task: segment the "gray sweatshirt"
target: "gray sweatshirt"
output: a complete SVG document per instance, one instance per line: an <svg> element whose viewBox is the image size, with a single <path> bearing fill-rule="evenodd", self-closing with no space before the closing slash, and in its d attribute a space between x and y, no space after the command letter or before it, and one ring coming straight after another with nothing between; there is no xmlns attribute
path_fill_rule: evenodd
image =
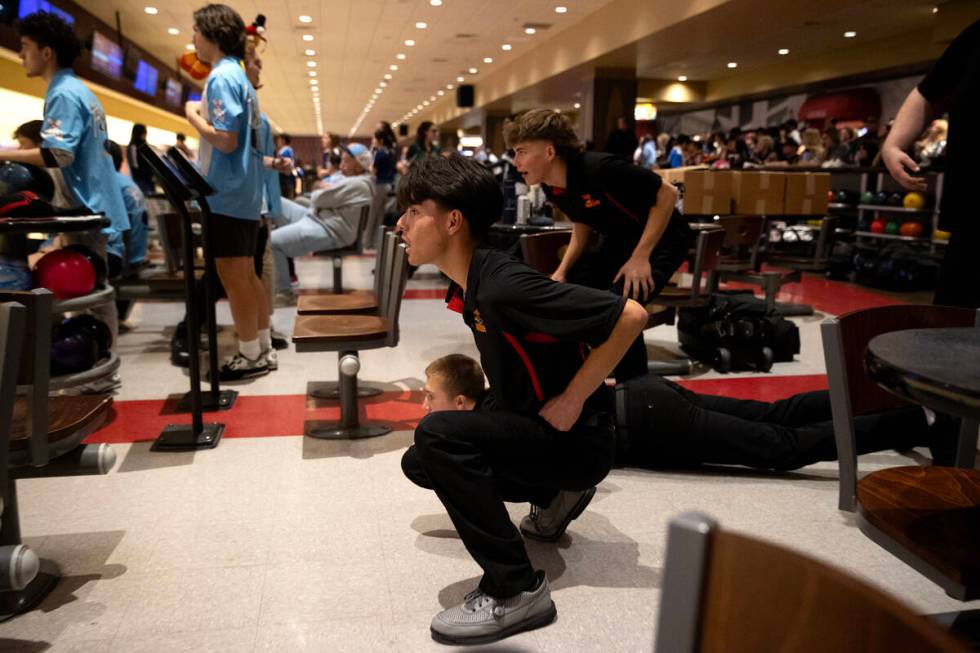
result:
<svg viewBox="0 0 980 653"><path fill-rule="evenodd" d="M325 189L313 191L309 209L312 218L321 224L331 237L337 241L339 247L349 246L356 241L358 222L362 206L370 205L373 197L374 185L369 174L363 174L358 176L344 177L336 183Z"/></svg>

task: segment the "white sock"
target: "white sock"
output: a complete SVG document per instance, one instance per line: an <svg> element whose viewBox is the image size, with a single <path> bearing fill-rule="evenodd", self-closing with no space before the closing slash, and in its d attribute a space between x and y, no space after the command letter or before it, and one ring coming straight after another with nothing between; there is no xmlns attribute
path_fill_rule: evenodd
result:
<svg viewBox="0 0 980 653"><path fill-rule="evenodd" d="M258 339L250 341L239 341L239 351L242 355L251 360L257 360L261 354L261 351Z"/></svg>
<svg viewBox="0 0 980 653"><path fill-rule="evenodd" d="M258 329L258 340L259 346L262 351L265 351L271 348L271 325L270 328L262 329Z"/></svg>

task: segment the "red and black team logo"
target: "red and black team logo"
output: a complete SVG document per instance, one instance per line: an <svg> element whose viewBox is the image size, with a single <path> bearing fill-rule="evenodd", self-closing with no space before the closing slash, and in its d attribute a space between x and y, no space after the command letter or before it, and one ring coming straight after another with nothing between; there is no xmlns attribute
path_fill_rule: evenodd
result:
<svg viewBox="0 0 980 653"><path fill-rule="evenodd" d="M474 328L478 331L482 333L486 333L487 331L486 327L481 317L479 309L474 309L473 314Z"/></svg>

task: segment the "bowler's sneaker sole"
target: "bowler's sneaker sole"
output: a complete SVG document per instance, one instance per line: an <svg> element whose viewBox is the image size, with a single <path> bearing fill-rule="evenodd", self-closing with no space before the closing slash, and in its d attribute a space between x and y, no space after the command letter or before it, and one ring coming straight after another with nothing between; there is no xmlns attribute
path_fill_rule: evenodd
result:
<svg viewBox="0 0 980 653"><path fill-rule="evenodd" d="M578 518L584 511L593 498L597 489L593 487L586 490L566 516L554 533L549 535L545 535L520 527L520 532L524 537L538 541L555 543L563 536L571 522Z"/></svg>
<svg viewBox="0 0 980 653"><path fill-rule="evenodd" d="M432 638L437 642L450 645L475 645L492 643L519 633L541 628L554 622L557 616L557 610L553 601L549 601L549 606L546 610L523 621L515 623L507 627L493 633L468 637L447 635L430 628Z"/></svg>

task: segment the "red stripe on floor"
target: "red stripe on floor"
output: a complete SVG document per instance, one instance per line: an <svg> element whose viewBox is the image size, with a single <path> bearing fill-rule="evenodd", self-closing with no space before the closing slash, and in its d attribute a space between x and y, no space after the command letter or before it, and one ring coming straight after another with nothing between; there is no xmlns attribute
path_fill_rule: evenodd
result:
<svg viewBox="0 0 980 653"><path fill-rule="evenodd" d="M206 422L218 422L225 425L225 437L237 438L256 437L295 436L303 434L305 420L339 420L339 405L332 403L324 405L303 395L268 396L239 396L232 410L204 414ZM172 413L172 403L166 400L115 401L107 425L86 440L90 443L125 443L155 440L168 423L190 424L190 415ZM682 380L681 384L697 392L763 401L774 401L796 393L826 388L826 377L822 375L802 376L766 376L696 380ZM388 392L361 402L360 420L374 420L386 423L396 430L413 430L424 413L421 404L423 394L417 391Z"/></svg>

